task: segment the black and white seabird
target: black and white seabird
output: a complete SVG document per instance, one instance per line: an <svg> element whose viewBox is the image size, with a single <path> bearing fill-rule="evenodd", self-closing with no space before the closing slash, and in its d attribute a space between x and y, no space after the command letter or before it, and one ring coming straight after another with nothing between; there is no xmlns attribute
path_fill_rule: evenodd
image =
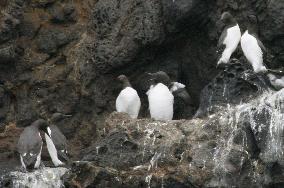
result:
<svg viewBox="0 0 284 188"><path fill-rule="evenodd" d="M67 164L65 163L70 161L69 160L67 148L67 141L66 137L65 137L57 126L57 124L65 118L70 116L71 115L66 115L59 113L54 113L51 118L50 122L51 122L50 126L47 127L47 133L45 133L45 137L48 151L54 165L55 166L61 166Z"/></svg>
<svg viewBox="0 0 284 188"><path fill-rule="evenodd" d="M186 119L192 117L193 113L193 106L192 102L193 102L190 96L185 87L187 87L183 84L178 82L172 82L171 85L170 90L172 93L174 97L174 119Z"/></svg>
<svg viewBox="0 0 284 188"><path fill-rule="evenodd" d="M221 17L221 20L226 26L221 35L219 39L218 45L218 49L224 49L220 58L217 63L217 66L224 63L224 64L228 63L232 54L236 49L240 41L241 37L241 33L240 28L235 18L228 12L224 12Z"/></svg>
<svg viewBox="0 0 284 188"><path fill-rule="evenodd" d="M257 34L255 27L257 21L256 17L251 15L251 16L248 17L249 24L248 28L242 36L241 39L241 47L244 54L247 59L252 66L253 69L255 73L262 73L267 72L267 68L264 66L263 61L263 54L266 50L264 46L260 40L258 39Z"/></svg>
<svg viewBox="0 0 284 188"><path fill-rule="evenodd" d="M140 97L139 96L136 90L133 88L132 87L128 79L125 75L121 75L117 78L122 84L122 86L123 88L119 94L116 100L116 108L117 112L123 112L128 114L131 118L136 119L138 116L141 105Z"/></svg>
<svg viewBox="0 0 284 188"><path fill-rule="evenodd" d="M23 132L22 132L18 141L17 149L20 154L20 158L23 169L28 170L36 169L39 168L41 161L41 154L43 142L40 134L40 130L45 130L48 125L48 124L45 120L41 119L34 121L30 126L29 126L25 128Z"/></svg>
<svg viewBox="0 0 284 188"><path fill-rule="evenodd" d="M173 111L174 97L170 91L168 87L170 86L170 79L166 73L162 71L160 71L152 74L150 72L149 74L151 77L151 83L152 81L150 88L147 93L148 97L150 113L151 117L152 118L156 120L164 120L164 121L168 120L172 120L173 116Z"/></svg>

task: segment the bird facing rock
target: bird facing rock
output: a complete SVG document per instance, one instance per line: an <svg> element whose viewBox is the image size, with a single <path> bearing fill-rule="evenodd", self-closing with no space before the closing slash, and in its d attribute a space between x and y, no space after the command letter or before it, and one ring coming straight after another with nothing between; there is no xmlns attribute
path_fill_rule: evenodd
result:
<svg viewBox="0 0 284 188"><path fill-rule="evenodd" d="M45 133L45 137L48 151L54 165L55 166L61 166L67 164L65 163L70 161L69 160L67 148L67 141L66 137L65 137L57 126L58 123L64 119L68 117L70 117L70 115L65 115L61 113L54 113L51 118L50 121L51 124L47 127L47 132Z"/></svg>
<svg viewBox="0 0 284 188"><path fill-rule="evenodd" d="M172 82L171 85L170 90L172 93L174 97L174 119L187 119L192 117L194 109L191 97L190 96L186 89L184 84L177 82Z"/></svg>
<svg viewBox="0 0 284 188"><path fill-rule="evenodd" d="M18 141L17 149L20 155L20 159L22 166L23 170L30 170L39 168L41 163L41 154L43 142L40 134L40 130L46 131L48 124L45 120L41 119L34 121L31 125L25 128L23 132L22 132Z"/></svg>

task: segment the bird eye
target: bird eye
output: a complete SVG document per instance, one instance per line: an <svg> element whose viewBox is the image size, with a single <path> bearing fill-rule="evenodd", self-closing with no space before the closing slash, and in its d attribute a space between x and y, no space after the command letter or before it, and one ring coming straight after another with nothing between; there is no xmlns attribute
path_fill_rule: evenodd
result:
<svg viewBox="0 0 284 188"><path fill-rule="evenodd" d="M30 156L33 156L35 154L31 153L30 152Z"/></svg>
<svg viewBox="0 0 284 188"><path fill-rule="evenodd" d="M62 153L66 152L64 151L66 150L61 150Z"/></svg>

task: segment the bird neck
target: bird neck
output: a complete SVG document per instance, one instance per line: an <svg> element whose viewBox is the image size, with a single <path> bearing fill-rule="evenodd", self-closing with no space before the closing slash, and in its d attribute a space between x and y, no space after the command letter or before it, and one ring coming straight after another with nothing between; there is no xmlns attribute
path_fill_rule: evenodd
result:
<svg viewBox="0 0 284 188"><path fill-rule="evenodd" d="M122 84L124 85L122 86L124 90L126 87L131 87L131 85L129 81L128 80L124 80Z"/></svg>
<svg viewBox="0 0 284 188"><path fill-rule="evenodd" d="M229 21L228 26L232 27L237 25L238 24L235 18L233 18Z"/></svg>
<svg viewBox="0 0 284 188"><path fill-rule="evenodd" d="M249 25L247 29L249 34L253 34L256 35L257 34L257 30L256 26L250 25Z"/></svg>
<svg viewBox="0 0 284 188"><path fill-rule="evenodd" d="M170 83L167 79L167 81L160 82L169 88L171 87L171 81Z"/></svg>
<svg viewBox="0 0 284 188"><path fill-rule="evenodd" d="M171 83L169 77L161 77L157 79L156 83L159 84L157 83L162 83L163 84L169 88L171 85Z"/></svg>

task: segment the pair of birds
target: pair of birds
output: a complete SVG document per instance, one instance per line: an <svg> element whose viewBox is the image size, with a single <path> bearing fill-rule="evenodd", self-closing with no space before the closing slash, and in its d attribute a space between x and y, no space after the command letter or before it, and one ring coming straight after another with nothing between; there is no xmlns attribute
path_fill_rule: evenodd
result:
<svg viewBox="0 0 284 188"><path fill-rule="evenodd" d="M247 59L252 66L255 73L263 73L267 72L267 68L263 65L263 53L267 51L262 43L258 38L255 28L256 22L257 22L256 17L252 16L248 16L249 25L247 29L243 35L242 34L239 26L235 18L228 12L224 12L221 17L221 20L226 26L221 35L218 44L218 48L225 46L225 48L222 53L221 57L218 62L217 66L228 63L231 56L238 46L239 43L241 43L241 47L244 54Z"/></svg>
<svg viewBox="0 0 284 188"><path fill-rule="evenodd" d="M48 122L42 119L39 119L35 121L29 126L24 129L20 136L18 142L17 149L20 155L20 160L22 165L22 169L25 171L39 168L42 165L41 160L41 156L43 141L41 136L40 131L43 131L45 135L45 139L47 146L48 151L54 165L55 166L60 166L66 164L64 163L69 161L67 149L67 142L66 138L59 129L56 125L65 118L71 115L66 115L59 113L54 113L50 120L51 124L49 126Z"/></svg>
<svg viewBox="0 0 284 188"><path fill-rule="evenodd" d="M239 42L241 43L241 47L244 54L247 59L252 66L255 73L265 73L267 76L272 86L277 90L284 88L284 80L283 71L275 71L268 69L264 66L263 58L263 54L267 51L262 42L258 39L256 29L255 31L255 26L257 23L256 17L252 15L248 17L249 25L247 29L243 35L242 34L239 26L235 18L228 12L224 12L221 17L221 20L226 26L219 39L218 48L222 49L225 45L225 47L222 53L221 57L217 63L217 66L228 63L231 56L238 46Z"/></svg>
<svg viewBox="0 0 284 188"><path fill-rule="evenodd" d="M146 94L148 95L149 108L151 117L156 120L163 120L165 121L173 119L174 109L174 98L175 92L179 94L185 101L189 101L190 97L185 89L185 85L177 82L171 82L169 77L164 71L159 71L155 73L147 73L150 77L150 87ZM116 100L116 111L120 112L128 113L131 118L137 118L140 110L141 104L140 98L137 92L131 85L128 79L125 75L121 75L117 78L122 84L123 87Z"/></svg>

